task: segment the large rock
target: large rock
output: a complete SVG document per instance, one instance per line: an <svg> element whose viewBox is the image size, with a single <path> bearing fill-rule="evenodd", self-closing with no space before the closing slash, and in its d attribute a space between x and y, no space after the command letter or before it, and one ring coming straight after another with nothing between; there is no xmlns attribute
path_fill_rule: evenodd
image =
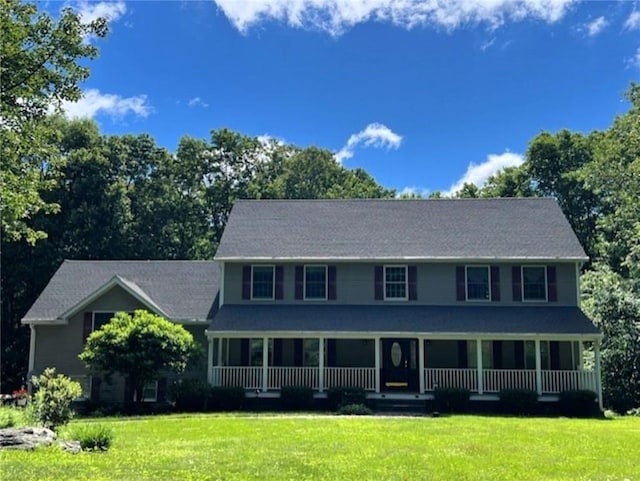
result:
<svg viewBox="0 0 640 481"><path fill-rule="evenodd" d="M16 449L31 450L37 447L50 445L56 440L56 434L51 430L46 428L32 427L25 427L23 428L12 428L0 429L0 449Z"/></svg>

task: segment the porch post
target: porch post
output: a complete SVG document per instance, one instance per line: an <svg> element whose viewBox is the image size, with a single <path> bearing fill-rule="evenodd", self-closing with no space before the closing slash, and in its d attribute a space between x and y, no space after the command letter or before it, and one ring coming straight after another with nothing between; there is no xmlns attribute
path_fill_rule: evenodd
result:
<svg viewBox="0 0 640 481"><path fill-rule="evenodd" d="M223 339L224 338L220 337L218 339L218 355L217 364L218 366L222 366L222 359L223 343Z"/></svg>
<svg viewBox="0 0 640 481"><path fill-rule="evenodd" d="M420 337L418 340L419 343L418 348L418 354L419 360L418 364L419 370L419 393L425 393L425 376L424 372L425 368L425 353L424 349L425 339Z"/></svg>
<svg viewBox="0 0 640 481"><path fill-rule="evenodd" d="M596 340L594 344L595 365L594 367L595 381L596 391L598 399L598 404L601 411L603 410L603 398L602 394L601 371L601 364L600 341Z"/></svg>
<svg viewBox="0 0 640 481"><path fill-rule="evenodd" d="M542 395L542 382L541 363L540 340L536 338L535 342L535 346L536 378L536 388L538 395Z"/></svg>
<svg viewBox="0 0 640 481"><path fill-rule="evenodd" d="M579 341L578 346L578 363L579 361L578 368L581 371L585 370L584 369L584 354L583 350L584 346L583 345L583 341Z"/></svg>
<svg viewBox="0 0 640 481"><path fill-rule="evenodd" d="M482 339L476 339L476 346L477 378L477 382L478 394L482 395L484 390L483 383L483 362L482 343Z"/></svg>
<svg viewBox="0 0 640 481"><path fill-rule="evenodd" d="M375 392L378 393L380 392L380 370L381 366L380 353L380 338L376 336L375 341L375 347L374 352L375 358L374 363L375 361Z"/></svg>
<svg viewBox="0 0 640 481"><path fill-rule="evenodd" d="M213 385L213 338L210 337L208 341L208 350L207 373L207 378L209 383Z"/></svg>
<svg viewBox="0 0 640 481"><path fill-rule="evenodd" d="M267 393L268 389L268 353L269 355L268 348L268 337L264 337L262 341L263 343L263 348L262 371L262 391Z"/></svg>
<svg viewBox="0 0 640 481"><path fill-rule="evenodd" d="M325 362L324 355L324 346L325 340L321 336L319 339L319 363L318 368L319 366L318 381L318 388L319 392L324 392L324 366Z"/></svg>

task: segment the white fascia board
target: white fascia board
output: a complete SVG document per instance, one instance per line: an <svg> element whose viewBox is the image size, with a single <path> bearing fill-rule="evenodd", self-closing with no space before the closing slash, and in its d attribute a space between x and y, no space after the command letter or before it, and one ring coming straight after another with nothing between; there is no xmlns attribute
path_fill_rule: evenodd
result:
<svg viewBox="0 0 640 481"><path fill-rule="evenodd" d="M275 257L225 257L215 258L216 261L252 263L253 262L296 262L301 263L334 262L376 262L385 263L412 262L441 262L445 263L458 262L505 262L514 263L531 262L564 263L584 262L589 259L583 256L575 257L524 257L520 256L516 257L503 256L499 257L472 257L434 256L408 256L386 257L360 257L354 256L332 257L328 256L316 257L296 257L279 256Z"/></svg>
<svg viewBox="0 0 640 481"><path fill-rule="evenodd" d="M65 319L26 319L22 318L20 322L24 325L68 325L68 321Z"/></svg>
<svg viewBox="0 0 640 481"><path fill-rule="evenodd" d="M156 314L160 315L169 319L170 317L145 293L136 284L126 280L117 275L98 288L75 305L63 313L60 318L66 320L82 310L82 309L108 292L112 288L116 286L120 287L137 300Z"/></svg>

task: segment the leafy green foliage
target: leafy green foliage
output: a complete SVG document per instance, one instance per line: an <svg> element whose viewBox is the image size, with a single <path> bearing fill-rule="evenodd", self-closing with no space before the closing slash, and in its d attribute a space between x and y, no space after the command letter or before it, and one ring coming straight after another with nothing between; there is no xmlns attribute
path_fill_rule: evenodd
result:
<svg viewBox="0 0 640 481"><path fill-rule="evenodd" d="M180 412L195 412L204 411L211 388L208 383L198 380L185 379L174 381L170 387L169 394L170 399L173 401L175 409Z"/></svg>
<svg viewBox="0 0 640 481"><path fill-rule="evenodd" d="M36 420L44 426L51 429L55 429L69 422L74 415L71 405L72 401L77 398L83 393L80 384L61 374L56 374L55 369L51 368L46 368L40 376L33 376L32 382L36 390L32 400L33 412Z"/></svg>
<svg viewBox="0 0 640 481"><path fill-rule="evenodd" d="M79 441L82 451L107 451L112 443L114 435L113 429L111 427L104 424L92 423L87 423L72 427L67 434L71 439Z"/></svg>
<svg viewBox="0 0 640 481"><path fill-rule="evenodd" d="M336 387L334 388L330 388L327 392L327 401L329 409L336 412L341 406L348 404L364 404L366 401L366 391L360 387Z"/></svg>
<svg viewBox="0 0 640 481"><path fill-rule="evenodd" d="M535 390L521 389L504 389L498 393L501 411L507 413L512 414L525 415L537 413L538 401L538 395Z"/></svg>
<svg viewBox="0 0 640 481"><path fill-rule="evenodd" d="M27 408L20 408L12 406L0 406L0 429L15 427L20 427L27 426L34 423L33 415L33 410L31 406Z"/></svg>
<svg viewBox="0 0 640 481"><path fill-rule="evenodd" d="M597 402L597 395L595 392L588 390L571 390L562 392L559 395L559 408L561 413L566 416L575 417L591 417L601 414Z"/></svg>
<svg viewBox="0 0 640 481"><path fill-rule="evenodd" d="M340 407L337 412L341 415L372 415L373 411L369 407L361 403L356 404L346 404Z"/></svg>
<svg viewBox="0 0 640 481"><path fill-rule="evenodd" d="M314 393L313 389L307 386L283 386L280 391L280 398L282 407L286 410L306 410L311 409L313 402L313 397Z"/></svg>
<svg viewBox="0 0 640 481"><path fill-rule="evenodd" d="M435 406L438 411L450 413L456 413L465 412L468 408L470 396L470 391L465 388L437 388L433 391L435 403Z"/></svg>
<svg viewBox="0 0 640 481"><path fill-rule="evenodd" d="M213 386L210 390L209 397L207 401L207 409L211 411L236 411L242 409L245 398L245 389L241 386Z"/></svg>
<svg viewBox="0 0 640 481"><path fill-rule="evenodd" d="M158 378L161 371L171 371L179 373L185 370L189 361L195 357L199 349L192 336L183 326L175 324L161 317L142 310L136 310L133 315L121 312L117 313L111 321L92 333L87 340L84 350L79 357L91 370L104 373L109 376L117 372L128 378L138 400L142 399L144 385Z"/></svg>

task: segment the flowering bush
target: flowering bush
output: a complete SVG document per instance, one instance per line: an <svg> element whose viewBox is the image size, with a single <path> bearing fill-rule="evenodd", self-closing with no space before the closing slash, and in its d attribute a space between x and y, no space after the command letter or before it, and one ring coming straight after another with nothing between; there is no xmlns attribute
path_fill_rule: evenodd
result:
<svg viewBox="0 0 640 481"><path fill-rule="evenodd" d="M12 393L13 398L17 400L22 399L27 399L29 395L27 390L24 386L17 390L14 390Z"/></svg>

